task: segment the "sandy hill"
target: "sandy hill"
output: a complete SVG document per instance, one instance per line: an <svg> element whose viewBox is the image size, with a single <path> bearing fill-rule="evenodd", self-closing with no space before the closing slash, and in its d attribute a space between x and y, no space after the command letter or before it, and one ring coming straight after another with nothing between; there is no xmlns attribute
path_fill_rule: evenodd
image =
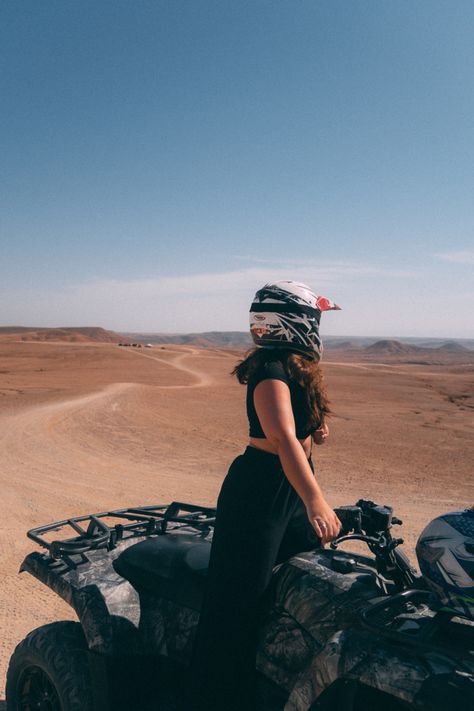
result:
<svg viewBox="0 0 474 711"><path fill-rule="evenodd" d="M60 327L54 328L40 327L6 326L0 328L0 340L5 341L52 341L75 342L93 342L118 343L122 337L118 334L100 327Z"/></svg>
<svg viewBox="0 0 474 711"><path fill-rule="evenodd" d="M454 341L447 341L436 350L454 352L465 352L470 350L458 342Z"/></svg>
<svg viewBox="0 0 474 711"><path fill-rule="evenodd" d="M365 352L376 354L389 354L398 355L414 353L420 350L417 346L415 346L404 344L396 340L380 340L365 348Z"/></svg>
<svg viewBox="0 0 474 711"><path fill-rule="evenodd" d="M455 341L449 341L439 344L435 347L421 346L392 339L379 340L363 349L362 353L364 357L371 361L375 360L387 363L404 363L414 365L436 365L447 364L472 367L474 362L474 351Z"/></svg>

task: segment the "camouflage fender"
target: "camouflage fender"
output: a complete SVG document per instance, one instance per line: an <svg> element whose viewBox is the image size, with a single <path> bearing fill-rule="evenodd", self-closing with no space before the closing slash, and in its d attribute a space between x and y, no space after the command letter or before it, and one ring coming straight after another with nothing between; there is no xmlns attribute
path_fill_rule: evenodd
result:
<svg viewBox="0 0 474 711"><path fill-rule="evenodd" d="M474 708L474 659L468 655L460 662L447 651L390 639L366 630L360 623L360 612L376 600L381 592L369 575L339 574L328 568L328 560L324 551L298 555L282 565L274 579L274 599L261 631L257 662L258 671L273 680L289 694L284 711L307 711L323 692L340 679L353 680L362 685L373 688L425 711L444 711L448 708L455 708L450 701L459 697L464 708ZM435 614L428 611L427 616Z"/></svg>
<svg viewBox="0 0 474 711"><path fill-rule="evenodd" d="M292 558L275 573L273 584L273 599L260 633L256 668L264 675L273 679L289 693L298 687L298 693L306 699L307 693L301 689L313 686L312 671L313 661L333 636L341 629L354 624L358 611L366 605L368 599L376 597L380 592L372 576L356 574L339 574L328 568L328 554L323 551L306 553ZM294 708L308 708L300 705ZM316 698L309 692L310 698Z"/></svg>
<svg viewBox="0 0 474 711"><path fill-rule="evenodd" d="M130 584L116 573L112 565L113 560L128 546L137 543L137 538L120 543L113 551L102 549L90 551L86 554L72 556L58 561L51 559L49 555L33 552L26 557L20 568L20 572L27 571L63 598L76 612L83 628L88 645L91 650L108 655L133 654L139 649L138 630L140 615L140 606L138 594Z"/></svg>

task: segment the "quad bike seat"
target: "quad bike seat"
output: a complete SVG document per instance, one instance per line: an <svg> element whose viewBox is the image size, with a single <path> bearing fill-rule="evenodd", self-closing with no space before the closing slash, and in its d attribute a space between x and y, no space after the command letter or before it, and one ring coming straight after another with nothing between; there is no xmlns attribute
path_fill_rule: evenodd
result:
<svg viewBox="0 0 474 711"><path fill-rule="evenodd" d="M171 532L163 535L151 537L124 550L113 563L116 572L129 581L139 594L145 594L171 600L181 605L199 610L202 599L210 555L211 541L204 539L202 535L195 532L185 533L175 533Z"/></svg>

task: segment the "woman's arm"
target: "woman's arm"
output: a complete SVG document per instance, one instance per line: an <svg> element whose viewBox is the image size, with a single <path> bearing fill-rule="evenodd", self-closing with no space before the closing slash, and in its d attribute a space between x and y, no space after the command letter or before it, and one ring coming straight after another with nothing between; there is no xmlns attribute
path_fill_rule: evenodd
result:
<svg viewBox="0 0 474 711"><path fill-rule="evenodd" d="M305 504L309 520L324 544L333 539L338 535L341 525L335 513L326 501L310 467L302 446L296 437L295 424L291 403L290 391L286 383L275 379L267 379L260 382L256 387L254 393L254 405L264 433L269 442L275 447L281 462L283 470L289 481Z"/></svg>

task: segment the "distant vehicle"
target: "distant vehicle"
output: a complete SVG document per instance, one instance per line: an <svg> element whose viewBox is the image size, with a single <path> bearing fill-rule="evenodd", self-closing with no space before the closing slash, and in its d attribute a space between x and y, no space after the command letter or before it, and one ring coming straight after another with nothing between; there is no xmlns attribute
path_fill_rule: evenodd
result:
<svg viewBox="0 0 474 711"><path fill-rule="evenodd" d="M21 567L66 600L78 614L79 622L57 621L30 632L13 653L7 673L7 711L119 711L173 711L190 661L208 565L216 509L175 502L169 505L144 506L72 518L30 530L27 536L47 550L28 554ZM355 505L335 509L344 527L332 546L298 554L275 567L260 625L257 661L257 708L262 711L408 711L441 711L474 709L474 623L440 606L433 592L398 547L403 541L391 536L392 525L401 524L389 507L362 500ZM372 556L337 549L343 542L365 541Z"/></svg>
<svg viewBox="0 0 474 711"><path fill-rule="evenodd" d="M154 347L153 346L151 343L147 343L145 347L150 348Z"/></svg>

